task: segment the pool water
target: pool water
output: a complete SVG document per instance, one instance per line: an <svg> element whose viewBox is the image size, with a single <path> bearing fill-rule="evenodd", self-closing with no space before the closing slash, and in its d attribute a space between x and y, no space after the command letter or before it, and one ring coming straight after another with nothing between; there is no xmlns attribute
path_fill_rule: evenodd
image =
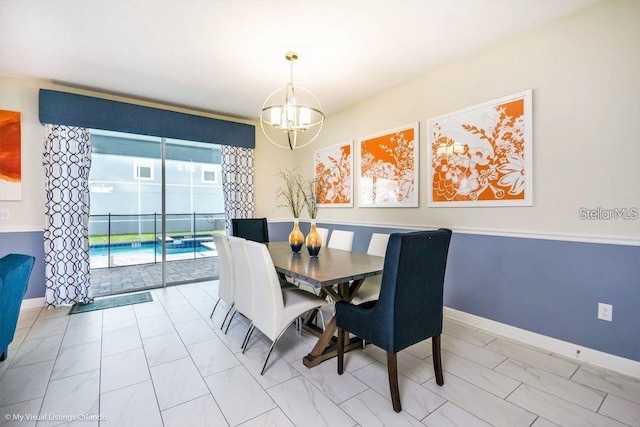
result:
<svg viewBox="0 0 640 427"><path fill-rule="evenodd" d="M160 243L150 242L144 242L142 243L120 243L111 245L111 255L124 255L129 254L134 255L161 255L162 249ZM167 243L167 254L185 254L194 252L193 241L179 243ZM109 254L108 245L91 245L89 252L90 256L106 256ZM201 245L199 241L195 241L195 252L198 253L211 251L211 249Z"/></svg>

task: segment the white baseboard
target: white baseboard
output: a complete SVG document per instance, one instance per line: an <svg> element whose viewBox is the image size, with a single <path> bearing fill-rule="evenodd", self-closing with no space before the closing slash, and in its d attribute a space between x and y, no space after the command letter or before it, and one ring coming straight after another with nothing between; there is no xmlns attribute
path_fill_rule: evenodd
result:
<svg viewBox="0 0 640 427"><path fill-rule="evenodd" d="M579 363L586 363L594 365L640 379L640 362L628 359L546 336L471 314L447 307L444 307L444 315L448 318L512 339L555 353L574 360Z"/></svg>
<svg viewBox="0 0 640 427"><path fill-rule="evenodd" d="M44 306L45 301L45 297L38 297L40 298L23 299L21 305L21 310L28 309L36 308L40 308Z"/></svg>

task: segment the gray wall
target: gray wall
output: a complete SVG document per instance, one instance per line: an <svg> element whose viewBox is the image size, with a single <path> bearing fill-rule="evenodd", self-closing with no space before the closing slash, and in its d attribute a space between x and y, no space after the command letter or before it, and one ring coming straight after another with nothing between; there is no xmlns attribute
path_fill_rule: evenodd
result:
<svg viewBox="0 0 640 427"><path fill-rule="evenodd" d="M0 257L4 256L11 253L16 253L28 255L35 257L35 262L25 295L26 299L33 298L44 297L45 293L45 274L44 251L44 240L43 231L37 232L18 232L0 233Z"/></svg>

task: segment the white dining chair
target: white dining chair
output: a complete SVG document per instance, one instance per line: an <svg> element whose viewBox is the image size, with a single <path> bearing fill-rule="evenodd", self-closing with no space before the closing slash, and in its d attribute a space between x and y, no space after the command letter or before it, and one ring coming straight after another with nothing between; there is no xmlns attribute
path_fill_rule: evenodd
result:
<svg viewBox="0 0 640 427"><path fill-rule="evenodd" d="M322 237L324 245L328 247L342 250L351 251L353 242L354 232L350 231L334 230L329 238L327 244L326 237ZM319 295L320 289L316 287L304 280L296 279L293 283L300 289ZM327 234L329 229L321 229L326 231Z"/></svg>
<svg viewBox="0 0 640 427"><path fill-rule="evenodd" d="M326 245L328 241L329 231L329 230L330 229L326 228L317 227L316 230L320 235L321 241L322 241L322 245Z"/></svg>
<svg viewBox="0 0 640 427"><path fill-rule="evenodd" d="M357 305L366 302L378 299L380 290L381 279L382 275L376 275L365 278L365 279L352 299L352 303ZM386 253L386 250L390 234L377 233L373 233L368 247L367 254L384 257Z"/></svg>
<svg viewBox="0 0 640 427"><path fill-rule="evenodd" d="M328 304L325 300L307 292L298 292L292 291L282 292L280 281L275 269L270 253L265 245L255 242L247 241L245 245L247 254L251 260L250 268L252 276L257 278L253 294L254 305L253 320L244 343L244 351L248 346L253 329L259 329L272 343L262 368L261 375L263 375L270 356L277 342L291 324L303 314L312 310L320 308Z"/></svg>
<svg viewBox="0 0 640 427"><path fill-rule="evenodd" d="M221 300L225 302L229 307L221 326L221 330L234 307L235 287L235 275L231 250L226 236L218 233L213 233L212 237L217 250L219 265L219 274L218 299L215 304L211 313L210 318L212 318L217 307Z"/></svg>
<svg viewBox="0 0 640 427"><path fill-rule="evenodd" d="M351 251L353 243L354 233L353 231L337 230L333 230L329 239L328 245L326 246L330 248Z"/></svg>
<svg viewBox="0 0 640 427"><path fill-rule="evenodd" d="M254 298L253 300L254 282L251 273L251 262L248 257L246 249L247 240L238 237L230 236L228 238L234 263L233 261L236 282L235 283L235 299L234 310L225 330L225 335L228 331L231 323L235 315L239 313L252 321Z"/></svg>
<svg viewBox="0 0 640 427"><path fill-rule="evenodd" d="M391 234L377 233L372 233L369 245L367 250L367 254L379 256L383 257L385 256L388 243Z"/></svg>

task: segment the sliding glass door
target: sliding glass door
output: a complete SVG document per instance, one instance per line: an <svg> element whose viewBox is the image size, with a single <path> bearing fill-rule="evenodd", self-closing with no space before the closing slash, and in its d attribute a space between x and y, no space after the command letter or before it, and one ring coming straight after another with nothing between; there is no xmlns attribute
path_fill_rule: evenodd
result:
<svg viewBox="0 0 640 427"><path fill-rule="evenodd" d="M211 234L224 231L224 201L221 178L220 151L219 147L211 144L167 139L165 143L165 208L166 236L165 241L166 259L171 261L188 260L188 262L166 264L166 283L177 283L208 279L216 275L214 264L210 258L217 257Z"/></svg>
<svg viewBox="0 0 640 427"><path fill-rule="evenodd" d="M211 258L217 255L212 244L211 234L217 228L224 229L224 208L220 178L220 149L215 145L110 132L91 131L92 161L90 181L91 212L89 225L92 284L95 296L125 292L144 288L211 279L215 274L215 263Z"/></svg>

